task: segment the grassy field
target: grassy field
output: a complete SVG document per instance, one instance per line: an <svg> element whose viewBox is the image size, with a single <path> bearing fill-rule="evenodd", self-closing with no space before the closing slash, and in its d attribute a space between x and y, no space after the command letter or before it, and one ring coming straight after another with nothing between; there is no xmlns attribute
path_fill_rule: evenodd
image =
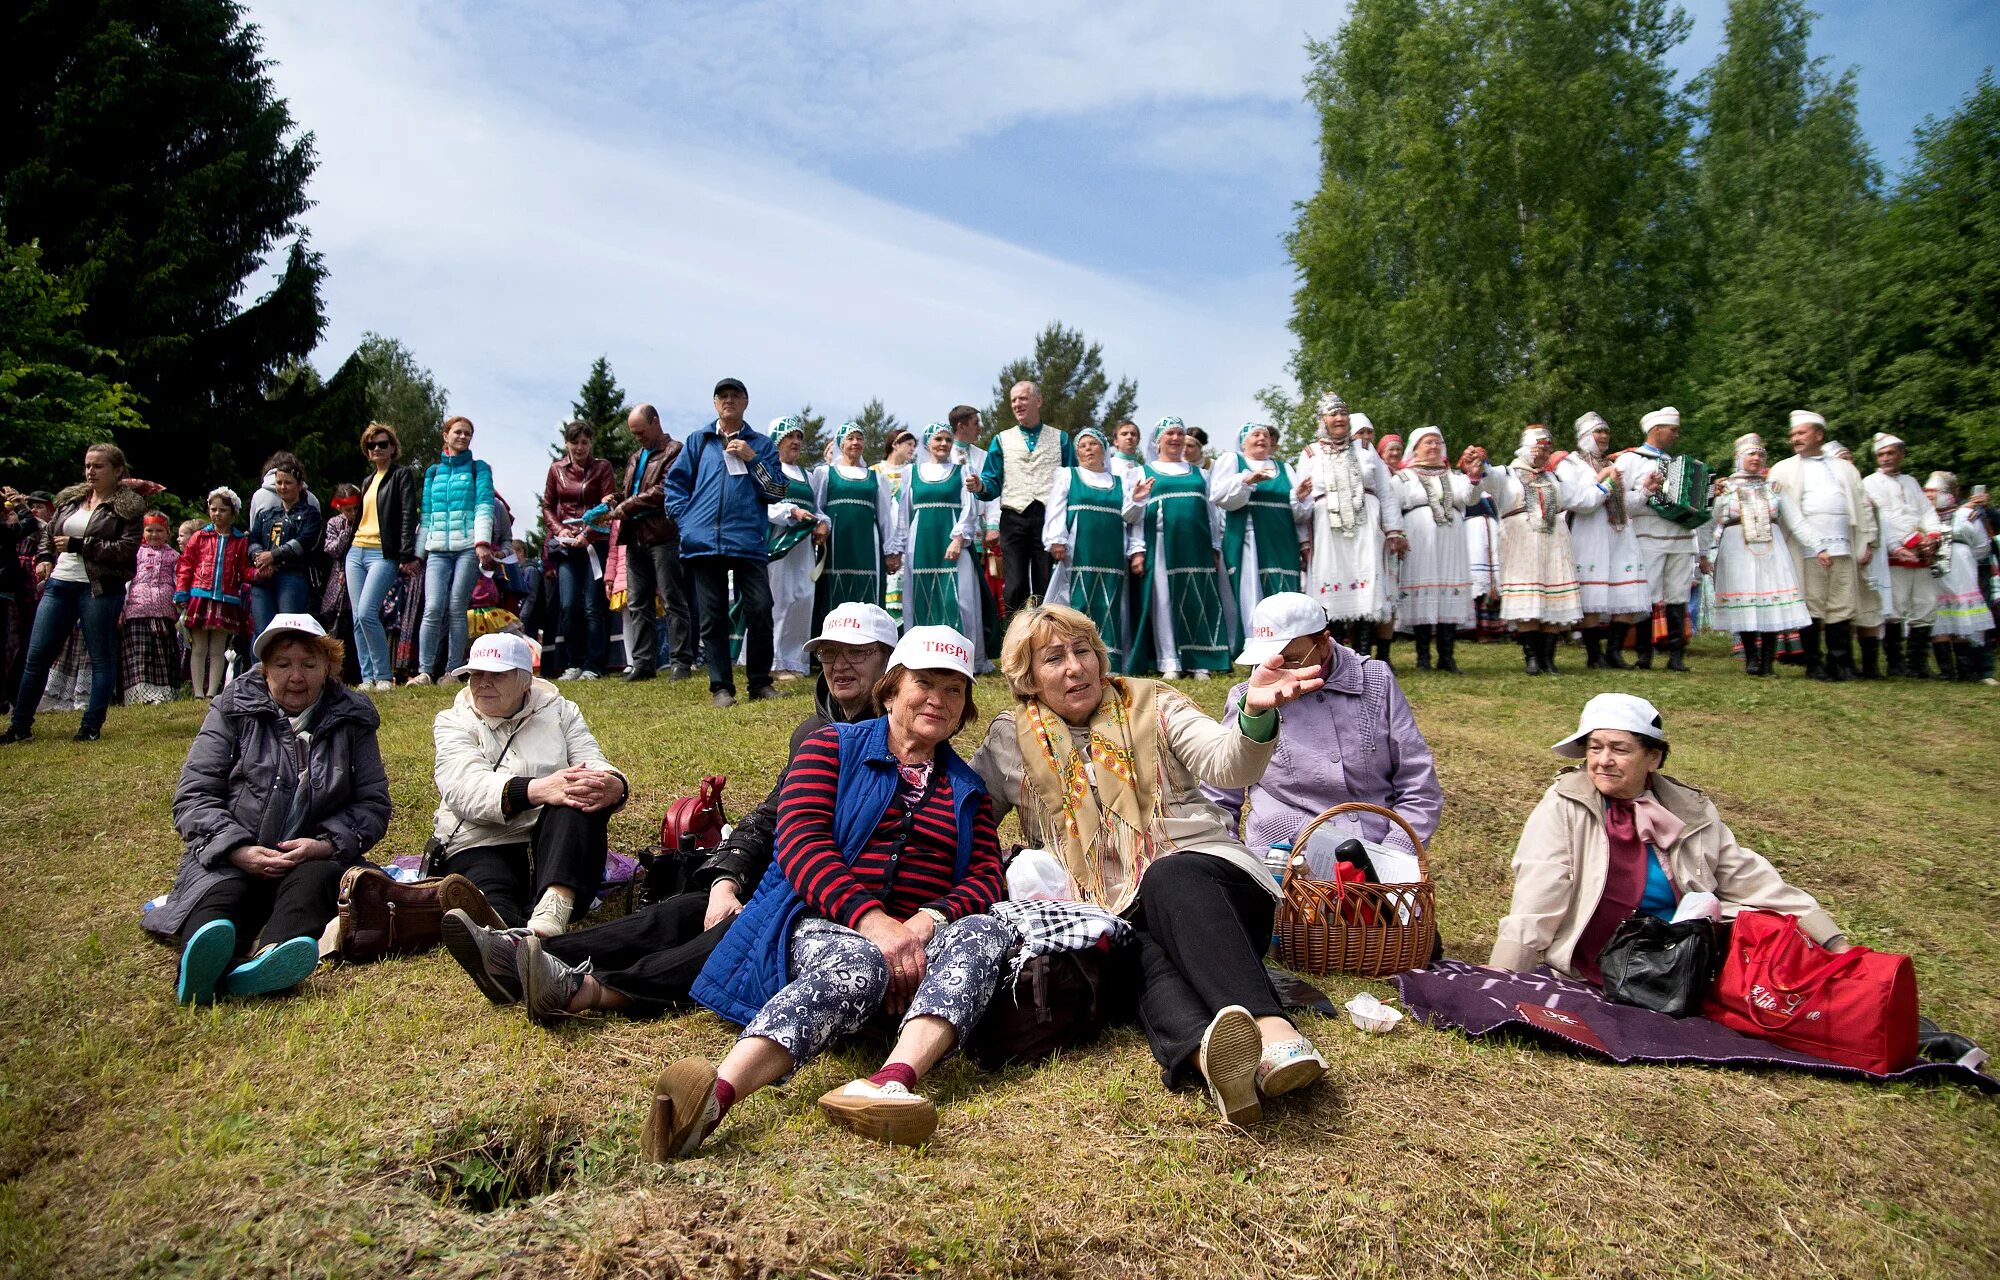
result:
<svg viewBox="0 0 2000 1280"><path fill-rule="evenodd" d="M1200 1093L1165 1093L1141 1038L1129 1029L1041 1069L987 1074L955 1061L930 1082L943 1119L927 1150L884 1149L824 1126L812 1099L862 1066L862 1051L833 1054L740 1108L701 1156L664 1169L638 1159L643 1094L664 1060L724 1050L732 1032L706 1013L653 1022L584 1019L551 1034L485 1002L445 954L318 973L291 997L184 1011L171 1003L173 956L141 936L138 903L167 887L178 856L168 801L198 708L115 710L101 745L71 746L72 716L47 716L36 741L0 755L0 1271L21 1275L1003 1275L1993 1277L2000 1267L2000 1103L1957 1088L1874 1087L1777 1073L1601 1065L1515 1041L1479 1042L1414 1026L1377 1041L1335 1022L1306 1022L1333 1064L1329 1082L1248 1136L1220 1128ZM1927 1013L2000 1049L2000 892L1992 853L2000 724L1990 689L1745 680L1710 642L1691 677L1657 672L1525 679L1514 648L1461 646L1464 678L1404 676L1449 795L1433 865L1450 953L1483 960L1507 898L1512 840L1555 767L1545 745L1567 733L1588 693L1620 687L1657 700L1674 735L1674 774L1709 791L1740 837L1817 895L1859 942L1913 954ZM663 803L709 772L728 773L732 812L769 786L803 697L715 712L698 683L570 687L638 794L612 831L621 848L646 843ZM432 810L428 724L443 691L401 691L382 699L396 814L385 853L416 851ZM1387 985L1330 978L1334 1000ZM1213 709L1226 688L1188 685ZM998 710L1004 690L985 684L982 709Z"/></svg>

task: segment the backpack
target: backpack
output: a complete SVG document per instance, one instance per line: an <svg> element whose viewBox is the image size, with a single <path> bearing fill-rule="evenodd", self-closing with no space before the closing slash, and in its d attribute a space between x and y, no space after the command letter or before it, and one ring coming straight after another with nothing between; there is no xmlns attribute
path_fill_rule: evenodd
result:
<svg viewBox="0 0 2000 1280"><path fill-rule="evenodd" d="M989 1071L1007 1065L1036 1063L1062 1050L1092 1044L1106 1026L1128 1020L1135 1011L1140 983L1137 945L1114 948L1059 952L1027 958L1016 979L1010 955L984 1014L967 1041L964 1052L974 1062Z"/></svg>

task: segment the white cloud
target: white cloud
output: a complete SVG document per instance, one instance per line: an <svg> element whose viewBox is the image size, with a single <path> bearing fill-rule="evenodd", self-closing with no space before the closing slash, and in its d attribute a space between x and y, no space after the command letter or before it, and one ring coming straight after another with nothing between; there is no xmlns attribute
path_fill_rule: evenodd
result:
<svg viewBox="0 0 2000 1280"><path fill-rule="evenodd" d="M748 382L759 422L810 402L836 416L879 394L904 418L927 422L960 400L984 404L999 364L1025 351L1042 324L1057 318L1103 343L1111 373L1137 377L1147 413L1174 413L1215 428L1251 415L1255 388L1280 378L1292 343L1284 327L1289 283L1281 277L1233 282L1226 297L1174 297L888 204L786 163L715 146L713 138L638 126L608 131L555 110L534 81L481 60L461 29L396 5L258 7L276 82L298 119L316 132L320 161L308 223L329 264L330 330L319 362L336 363L368 329L403 339L481 428L475 451L495 464L502 489L525 516L538 492L553 431L593 358L605 352L631 397L655 401L681 427L706 418L708 386L725 372Z"/></svg>

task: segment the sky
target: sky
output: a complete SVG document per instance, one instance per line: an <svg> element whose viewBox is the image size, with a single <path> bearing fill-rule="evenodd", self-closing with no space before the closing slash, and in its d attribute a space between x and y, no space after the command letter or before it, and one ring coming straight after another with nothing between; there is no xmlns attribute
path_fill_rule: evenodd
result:
<svg viewBox="0 0 2000 1280"><path fill-rule="evenodd" d="M479 429L474 445L519 513L531 510L558 429L594 358L604 354L631 400L655 402L674 435L709 420L715 379L742 378L758 425L810 403L837 423L876 395L913 427L941 419L954 403L989 404L998 370L1055 320L1102 344L1107 373L1138 381L1142 422L1170 413L1225 435L1259 414L1254 392L1287 381L1291 272L1282 239L1317 180L1316 120L1302 99L1308 40L1335 34L1345 4L1196 2L804 3L788 0L537 4L526 0L250 0L276 85L319 156L305 223L327 266L327 331L313 363L330 373L369 330L402 340ZM1861 124L1889 175L1908 163L1910 131L1928 114L1948 114L2000 54L1989 2L1826 0L1813 43L1833 71L1856 68ZM1694 30L1673 61L1689 77L1718 52L1727 0L1684 0Z"/></svg>

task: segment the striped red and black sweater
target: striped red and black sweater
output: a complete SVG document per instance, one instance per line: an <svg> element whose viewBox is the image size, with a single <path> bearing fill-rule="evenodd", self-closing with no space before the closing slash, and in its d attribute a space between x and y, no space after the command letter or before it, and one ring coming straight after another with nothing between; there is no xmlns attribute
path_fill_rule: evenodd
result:
<svg viewBox="0 0 2000 1280"><path fill-rule="evenodd" d="M972 809L975 827L966 880L953 885L957 843L951 780L941 767L934 772L931 789L918 809L906 843L899 841L915 792L903 781L863 851L847 866L834 840L834 805L840 768L837 730L829 727L803 741L785 774L776 833L775 857L810 912L852 929L872 908L881 907L899 921L928 906L949 920L983 912L1003 896L1004 883L991 804L986 795L977 796ZM891 860L900 842L893 886L884 894Z"/></svg>

